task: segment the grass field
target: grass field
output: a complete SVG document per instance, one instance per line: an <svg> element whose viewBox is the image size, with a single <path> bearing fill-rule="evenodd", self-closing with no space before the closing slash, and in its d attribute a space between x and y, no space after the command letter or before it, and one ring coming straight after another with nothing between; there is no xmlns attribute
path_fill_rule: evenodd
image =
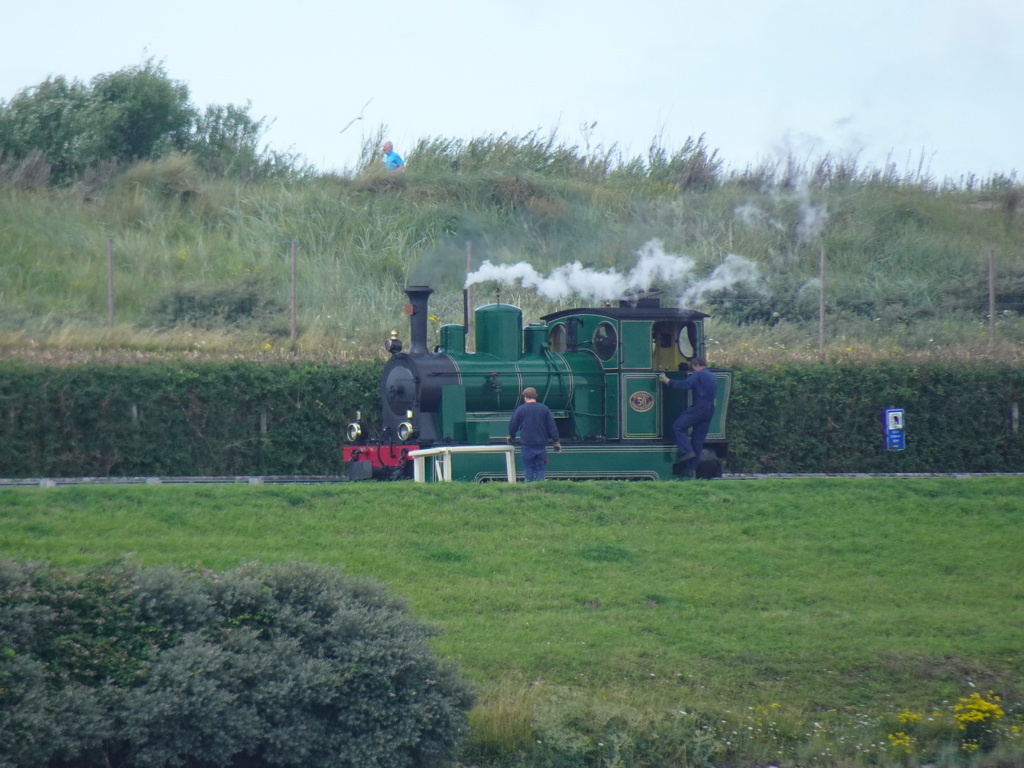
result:
<svg viewBox="0 0 1024 768"><path fill-rule="evenodd" d="M1016 731L1007 730L1004 747L1022 750L1019 725L1024 697L1024 564L1020 536L1024 478L963 478L725 480L706 483L568 483L420 486L408 483L293 486L94 486L0 489L0 550L6 558L43 560L77 569L127 556L145 565L168 563L221 570L249 561L302 560L341 566L349 575L374 577L408 600L415 613L443 629L435 648L475 681L482 695L477 730L497 727L486 714L508 726L508 707L531 719L566 720L566 712L606 707L617 713L698 713L721 754L800 757L807 764L833 765L821 756L845 751L870 763L892 753L899 712L945 713L951 727L954 702L975 692L995 691ZM878 737L849 735L869 729Z"/></svg>
<svg viewBox="0 0 1024 768"><path fill-rule="evenodd" d="M1024 327L1024 186L1005 176L941 185L925 177L806 159L730 173L712 162L701 140L667 155L662 150L624 165L536 136L422 144L412 151L409 170L396 178L368 168L353 174L296 174L294 178L242 181L210 173L191 155L173 154L109 169L103 176L58 186L19 184L0 166L0 357L69 365L84 359L132 364L155 357L295 355L303 359L364 359L378 354L383 335L405 323L403 286L427 283L436 289L430 312L441 323L461 322L463 282L486 261L501 265L527 264L546 277L575 261L598 276L619 275L614 301L629 292L626 277L639 264L641 252L687 266L685 279L646 278L643 288L660 290L665 301L708 312L716 319L708 352L720 364L762 358L907 354L1020 362ZM556 298L517 283L480 282L474 290L478 304L501 298L522 307L527 321L596 299L575 292L582 283ZM818 323L823 254L827 329ZM291 244L295 244L295 284L291 275Z"/></svg>

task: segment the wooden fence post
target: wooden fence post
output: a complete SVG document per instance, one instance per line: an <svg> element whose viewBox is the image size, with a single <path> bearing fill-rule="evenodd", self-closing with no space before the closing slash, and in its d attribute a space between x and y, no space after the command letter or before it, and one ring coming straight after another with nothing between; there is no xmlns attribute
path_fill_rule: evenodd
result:
<svg viewBox="0 0 1024 768"><path fill-rule="evenodd" d="M826 291L825 286L826 270L825 247L822 243L819 249L819 336L818 343L820 356L824 356L825 350L826 327L825 323L826 307Z"/></svg>
<svg viewBox="0 0 1024 768"><path fill-rule="evenodd" d="M475 331L474 324L475 320L473 302L473 286L471 285L464 289L464 320L465 350L468 352L475 352ZM466 273L467 277L473 270L472 241L466 240Z"/></svg>
<svg viewBox="0 0 1024 768"><path fill-rule="evenodd" d="M291 260L290 273L290 339L293 344L297 339L297 241L292 240L290 244L290 256Z"/></svg>
<svg viewBox="0 0 1024 768"><path fill-rule="evenodd" d="M108 330L114 329L115 317L114 277L113 250L113 237L107 237L107 276L108 320Z"/></svg>
<svg viewBox="0 0 1024 768"><path fill-rule="evenodd" d="M994 258L994 249L989 251L987 263L988 277L988 312L989 344L990 348L994 345L995 337L995 281Z"/></svg>

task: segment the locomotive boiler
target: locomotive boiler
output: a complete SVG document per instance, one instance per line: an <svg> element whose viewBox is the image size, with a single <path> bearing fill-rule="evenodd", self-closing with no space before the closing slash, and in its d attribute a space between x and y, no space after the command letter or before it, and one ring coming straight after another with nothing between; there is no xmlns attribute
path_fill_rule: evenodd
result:
<svg viewBox="0 0 1024 768"><path fill-rule="evenodd" d="M549 453L548 479L674 479L675 445L670 423L688 403L689 392L660 386L658 373L680 378L689 375L689 360L705 356L704 312L666 307L654 296L633 297L609 306L560 310L524 326L522 309L500 301L480 306L473 313L472 350L468 349L469 307L462 323L440 326L438 346L431 350L427 344L430 286L407 287L410 338L408 348L394 331L384 345L390 356L382 373L380 390L382 423L375 436L358 416L348 427L343 455L353 477L408 477L410 450L449 445L483 445L505 443L509 421L525 387L533 387L553 413L563 449L559 454ZM718 477L728 452L725 430L732 373L712 368L718 384L715 414L697 471L697 477ZM451 470L455 479L483 481L506 478L504 460L493 454L460 453Z"/></svg>

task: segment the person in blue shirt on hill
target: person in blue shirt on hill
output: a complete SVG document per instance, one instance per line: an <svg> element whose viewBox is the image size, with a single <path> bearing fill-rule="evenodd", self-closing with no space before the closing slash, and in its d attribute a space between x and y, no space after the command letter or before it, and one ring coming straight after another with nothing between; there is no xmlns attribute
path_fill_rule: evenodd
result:
<svg viewBox="0 0 1024 768"><path fill-rule="evenodd" d="M385 156L384 161L386 170L390 172L397 171L401 171L405 169L405 165L403 160L394 150L392 142L387 141L382 145L382 150Z"/></svg>
<svg viewBox="0 0 1024 768"><path fill-rule="evenodd" d="M553 449L556 454L562 450L557 429L552 413L546 405L537 401L539 395L534 387L526 387L522 393L523 401L515 410L509 424L508 444L512 445L517 432L521 433L521 451L525 482L542 481L545 476L547 457L546 447L549 440L553 442Z"/></svg>
<svg viewBox="0 0 1024 768"><path fill-rule="evenodd" d="M692 477L699 462L701 451L708 432L715 407L715 398L717 386L715 376L708 368L704 359L696 357L689 362L693 373L684 379L669 379L663 371L659 376L659 380L670 388L693 391L693 403L674 420L672 427L676 439L678 454L674 467L675 472L683 476Z"/></svg>

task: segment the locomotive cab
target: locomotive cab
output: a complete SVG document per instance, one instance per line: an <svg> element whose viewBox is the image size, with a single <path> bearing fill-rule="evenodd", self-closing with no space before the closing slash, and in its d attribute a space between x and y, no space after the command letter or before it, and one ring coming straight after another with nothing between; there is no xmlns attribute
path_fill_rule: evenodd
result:
<svg viewBox="0 0 1024 768"><path fill-rule="evenodd" d="M548 343L553 351L589 353L600 362L605 380L608 419L605 438L639 446L653 443L674 447L671 421L689 405L690 392L662 387L656 379L662 370L671 378L683 378L690 373L690 360L707 357L703 321L709 316L699 311L662 307L658 298L646 297L633 301L620 301L618 306L564 310L544 316L549 328ZM715 412L698 473L704 476L721 475L721 463L728 456L725 428L732 372L713 369L718 385Z"/></svg>

